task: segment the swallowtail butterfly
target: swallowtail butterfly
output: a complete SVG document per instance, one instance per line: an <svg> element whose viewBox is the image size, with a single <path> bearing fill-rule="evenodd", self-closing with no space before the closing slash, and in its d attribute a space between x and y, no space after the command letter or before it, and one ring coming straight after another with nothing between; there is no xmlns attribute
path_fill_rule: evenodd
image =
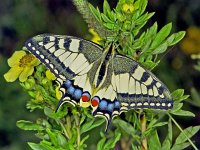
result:
<svg viewBox="0 0 200 150"><path fill-rule="evenodd" d="M58 109L63 103L68 102L75 106L78 105L82 106L86 103L89 103L92 108L92 112L93 116L101 116L105 118L107 122L106 130L112 119L116 116L131 109L143 109L148 108L166 110L173 108L173 102L168 89L156 76L146 69L144 68L131 58L118 54L114 49L110 48L105 49L94 43L77 37L69 36L46 34L42 34L29 39L25 44L28 50L34 55L55 75L60 86L60 90L62 93L62 97L58 105Z"/></svg>

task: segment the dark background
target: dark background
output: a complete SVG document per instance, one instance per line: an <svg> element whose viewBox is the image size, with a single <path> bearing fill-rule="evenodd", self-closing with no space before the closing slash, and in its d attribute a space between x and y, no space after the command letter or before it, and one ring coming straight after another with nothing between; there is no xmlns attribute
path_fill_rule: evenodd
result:
<svg viewBox="0 0 200 150"><path fill-rule="evenodd" d="M20 50L23 46L26 40L31 37L38 34L45 33L64 34L87 38L92 37L88 32L87 25L70 0L1 0L0 3L0 149L5 150L12 150L29 149L26 143L28 141L36 142L37 140L33 133L28 131L22 131L16 127L16 121L21 119L34 120L41 114L38 112L30 113L26 108L26 102L30 97L23 91L18 82L8 83L4 80L3 75L9 68L7 64L7 60L15 50ZM186 0L149 0L147 11L156 13L148 23L148 25L152 25L154 21L158 21L159 28L170 22L174 23L172 32L177 32L181 30L186 30L192 33L192 38L188 33L184 40L179 45L169 48L166 54L161 57L161 63L153 71L169 88L172 91L178 88L184 88L187 94L191 94L191 89L195 88L198 92L200 88L200 72L199 72L193 68L197 61L191 59L191 54L200 53L200 0L194 0L190 1ZM200 124L200 111L198 103L200 107L200 99L196 99L197 104L192 96L184 105L184 108L196 114L196 118L178 117L176 118L183 128ZM103 0L89 1L96 5L97 5L102 9ZM116 6L115 1L108 1L112 7ZM198 141L200 134L196 134L193 140ZM199 32L195 32L191 30L194 26ZM174 130L174 136L176 136L176 130Z"/></svg>

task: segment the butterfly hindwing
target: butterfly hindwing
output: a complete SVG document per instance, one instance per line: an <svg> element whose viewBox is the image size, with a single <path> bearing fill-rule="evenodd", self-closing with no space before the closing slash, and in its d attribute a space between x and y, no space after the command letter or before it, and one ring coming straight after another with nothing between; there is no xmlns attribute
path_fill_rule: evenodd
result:
<svg viewBox="0 0 200 150"><path fill-rule="evenodd" d="M107 128L113 118L118 115L122 112L125 112L131 109L143 109L147 108L167 110L173 108L173 102L169 91L166 86L149 71L145 69L132 59L121 55L115 55L110 61L111 70L113 71L108 72L112 74L108 74L107 77L109 81L107 81L110 85L98 91L96 96L100 96L99 105L93 111L93 116L103 116L107 121ZM108 93L105 91L109 91L110 95L105 93Z"/></svg>

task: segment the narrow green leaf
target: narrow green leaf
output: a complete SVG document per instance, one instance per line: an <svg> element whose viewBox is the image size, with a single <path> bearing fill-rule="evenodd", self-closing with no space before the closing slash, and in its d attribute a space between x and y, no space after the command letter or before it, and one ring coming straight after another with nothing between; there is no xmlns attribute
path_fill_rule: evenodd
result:
<svg viewBox="0 0 200 150"><path fill-rule="evenodd" d="M170 46L174 45L180 41L181 40L182 40L185 35L186 32L184 31L180 31L180 32L172 34L171 36L175 36L173 37L173 41L168 41L168 45ZM170 38L170 37L169 36L169 38ZM169 40L169 39L168 38L168 40Z"/></svg>
<svg viewBox="0 0 200 150"><path fill-rule="evenodd" d="M134 146L136 145L132 144L132 150L140 150L142 149L138 146Z"/></svg>
<svg viewBox="0 0 200 150"><path fill-rule="evenodd" d="M99 10L94 8L89 2L89 7L91 12L98 21L101 22L101 14Z"/></svg>
<svg viewBox="0 0 200 150"><path fill-rule="evenodd" d="M156 127L158 127L166 125L168 122L157 122L158 120L157 119L153 119L149 124L147 128L148 129Z"/></svg>
<svg viewBox="0 0 200 150"><path fill-rule="evenodd" d="M161 145L156 129L152 134L148 136L148 145L150 150L160 150L161 149Z"/></svg>
<svg viewBox="0 0 200 150"><path fill-rule="evenodd" d="M168 138L166 138L163 143L161 150L170 150L171 144Z"/></svg>
<svg viewBox="0 0 200 150"><path fill-rule="evenodd" d="M29 142L28 141L28 145L34 150L55 150L55 148L51 146L51 143L47 141L42 141L38 144L33 143Z"/></svg>
<svg viewBox="0 0 200 150"><path fill-rule="evenodd" d="M189 142L184 142L186 143L177 144L179 145L175 145L170 149L173 150L183 150L187 147L191 145L190 144Z"/></svg>
<svg viewBox="0 0 200 150"><path fill-rule="evenodd" d="M154 14L155 13L145 13L145 14L141 16L136 20L134 21L135 25L139 25L142 24L152 17Z"/></svg>
<svg viewBox="0 0 200 150"><path fill-rule="evenodd" d="M164 141L163 140L162 149L160 150L169 150L171 148L172 142L172 125L171 120L169 117L168 126L168 133Z"/></svg>
<svg viewBox="0 0 200 150"><path fill-rule="evenodd" d="M168 123L168 137L171 144L172 144L173 135L172 132L172 123L171 118L169 118Z"/></svg>
<svg viewBox="0 0 200 150"><path fill-rule="evenodd" d="M164 53L167 49L168 46L166 42L162 43L164 44L159 45L156 49L152 50L152 54L159 54Z"/></svg>
<svg viewBox="0 0 200 150"><path fill-rule="evenodd" d="M159 122L155 124L151 127L160 127L165 125L169 122Z"/></svg>
<svg viewBox="0 0 200 150"><path fill-rule="evenodd" d="M98 143L97 146L97 150L103 150L104 149L105 141L106 143L106 138L102 132L100 133L102 138L101 139Z"/></svg>
<svg viewBox="0 0 200 150"><path fill-rule="evenodd" d="M181 102L182 101L187 99L191 96L189 95L185 95L176 100L177 101Z"/></svg>
<svg viewBox="0 0 200 150"><path fill-rule="evenodd" d="M135 135L137 131L136 131L134 127L128 123L124 121L119 119L115 119L114 121L113 119L113 123L118 126L122 129L123 129L123 131L130 135L134 134Z"/></svg>
<svg viewBox="0 0 200 150"><path fill-rule="evenodd" d="M174 100L178 99L184 95L184 89L178 89L174 91L173 91L171 95Z"/></svg>
<svg viewBox="0 0 200 150"><path fill-rule="evenodd" d="M181 109L174 112L171 112L171 114L178 115L178 116L182 116L195 117L195 114L189 111L181 110Z"/></svg>
<svg viewBox="0 0 200 150"><path fill-rule="evenodd" d="M82 124L81 129L81 134L93 129L94 128L98 126L99 126L105 122L105 120L103 119L94 120L96 119L89 121L84 124Z"/></svg>
<svg viewBox="0 0 200 150"><path fill-rule="evenodd" d="M57 133L58 146L59 145L63 147L63 148L66 147L67 143L67 141L65 137L60 133Z"/></svg>
<svg viewBox="0 0 200 150"><path fill-rule="evenodd" d="M183 105L183 103L179 103L175 102L174 105L173 109L169 111L171 112L170 113L176 112L177 111L181 109Z"/></svg>
<svg viewBox="0 0 200 150"><path fill-rule="evenodd" d="M149 29L148 32L148 36L149 38L157 33L157 30L158 26L156 21Z"/></svg>
<svg viewBox="0 0 200 150"><path fill-rule="evenodd" d="M89 135L85 136L85 137L81 139L80 145L83 145L85 141L89 138Z"/></svg>
<svg viewBox="0 0 200 150"><path fill-rule="evenodd" d="M106 16L107 15L101 14L102 20L106 23L110 23L112 24L115 23Z"/></svg>
<svg viewBox="0 0 200 150"><path fill-rule="evenodd" d="M45 148L39 144L34 143L30 142L28 142L28 144L31 148L33 150L49 150Z"/></svg>
<svg viewBox="0 0 200 150"><path fill-rule="evenodd" d="M165 25L157 34L155 38L152 43L150 48L153 49L157 48L167 37L170 33L172 27L172 23L168 23L170 24Z"/></svg>
<svg viewBox="0 0 200 150"><path fill-rule="evenodd" d="M49 118L58 119L63 118L67 113L66 109L65 111L59 111L55 112L55 110L52 110L52 109L48 107L44 107L44 111L45 115L49 117Z"/></svg>
<svg viewBox="0 0 200 150"><path fill-rule="evenodd" d="M200 130L200 125L198 126L192 126L187 128L183 130L183 133L182 131L176 139L175 144L176 145L186 142L184 141L187 141L188 138L190 138Z"/></svg>
<svg viewBox="0 0 200 150"><path fill-rule="evenodd" d="M46 129L46 131L48 134L52 144L57 147L58 147L59 143L58 145L57 134L57 133L52 132L50 129Z"/></svg>
<svg viewBox="0 0 200 150"><path fill-rule="evenodd" d="M116 131L115 132L115 136L108 140L104 146L104 149L106 150L109 149L107 150L112 149L113 149L118 141L120 140L121 134L118 130Z"/></svg>
<svg viewBox="0 0 200 150"><path fill-rule="evenodd" d="M107 16L109 16L111 10L110 9L109 2L108 4L107 0L104 0L103 7L103 13Z"/></svg>
<svg viewBox="0 0 200 150"><path fill-rule="evenodd" d="M139 5L140 13L141 14L145 11L147 4L148 1L146 0L140 0L139 3L140 7Z"/></svg>
<svg viewBox="0 0 200 150"><path fill-rule="evenodd" d="M20 129L27 130L34 130L41 131L45 129L42 125L37 124L30 121L23 120L19 120L19 122L18 120L16 124Z"/></svg>

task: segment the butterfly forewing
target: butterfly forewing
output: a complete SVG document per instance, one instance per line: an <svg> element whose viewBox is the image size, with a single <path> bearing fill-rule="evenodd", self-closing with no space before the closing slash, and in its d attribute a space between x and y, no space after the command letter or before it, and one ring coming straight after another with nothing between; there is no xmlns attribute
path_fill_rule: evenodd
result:
<svg viewBox="0 0 200 150"><path fill-rule="evenodd" d="M88 71L92 68L94 62L98 60L102 55L103 51L101 47L89 41L70 36L55 35L47 34L43 34L34 37L28 40L25 44L28 50L38 58L57 78L57 80L60 85L60 89L63 95L63 101L67 99L74 105L78 103L80 98L80 92L82 95L85 91L91 93L91 85L88 77L87 76ZM66 89L64 82L69 80L72 83L67 87L69 90ZM81 90L77 95L76 91L78 90Z"/></svg>

